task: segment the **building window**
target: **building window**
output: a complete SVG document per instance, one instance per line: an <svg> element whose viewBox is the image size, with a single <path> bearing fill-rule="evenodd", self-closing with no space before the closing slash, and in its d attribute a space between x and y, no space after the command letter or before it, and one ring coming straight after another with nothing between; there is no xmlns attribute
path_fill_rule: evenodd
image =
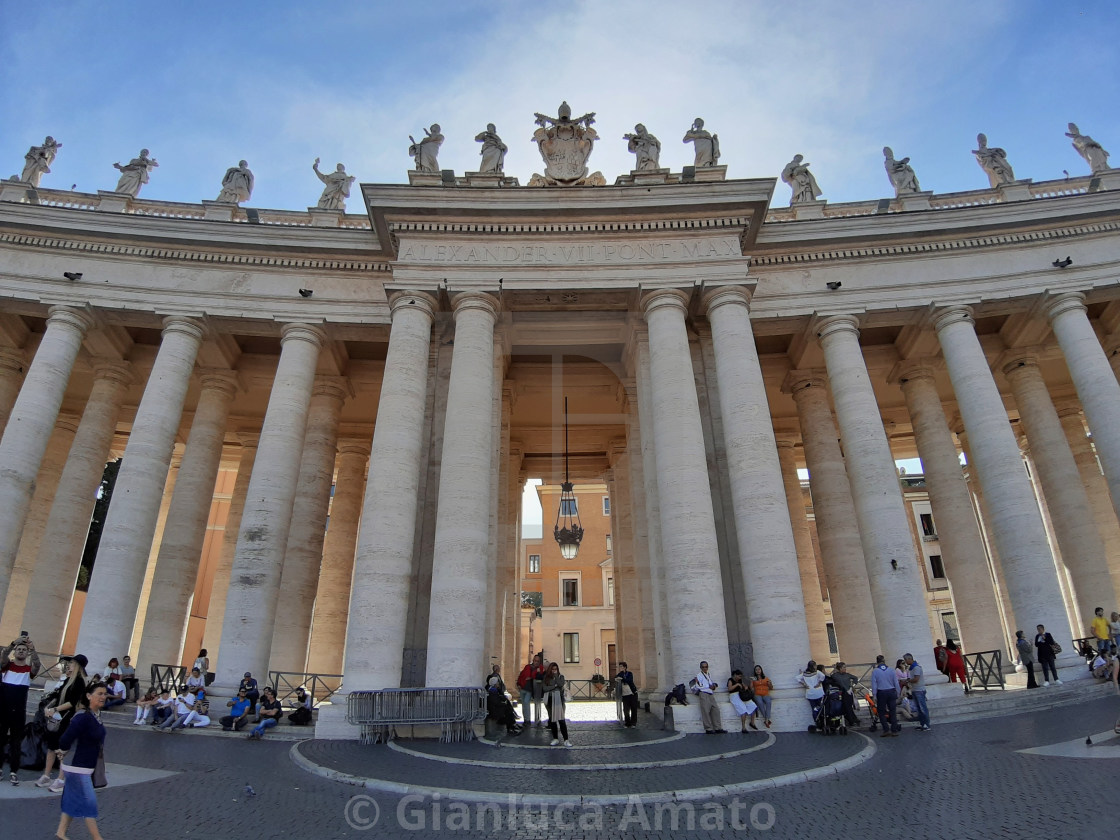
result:
<svg viewBox="0 0 1120 840"><path fill-rule="evenodd" d="M531 574L539 574L541 571L541 556L538 554L529 554L528 571Z"/></svg>
<svg viewBox="0 0 1120 840"><path fill-rule="evenodd" d="M836 636L835 628L833 623L829 622L826 625L826 630L830 652L833 656L838 654L838 646Z"/></svg>
<svg viewBox="0 0 1120 840"><path fill-rule="evenodd" d="M603 516L609 516L611 512L610 500L609 496L602 496Z"/></svg>
<svg viewBox="0 0 1120 840"><path fill-rule="evenodd" d="M607 605L613 607L615 603L615 596L614 579L612 577L607 579Z"/></svg>
<svg viewBox="0 0 1120 840"><path fill-rule="evenodd" d="M933 521L932 514L926 513L920 513L920 520L923 536L933 538L937 536L935 526Z"/></svg>
<svg viewBox="0 0 1120 840"><path fill-rule="evenodd" d="M565 663L580 663L579 648L579 633L563 633L563 654Z"/></svg>
<svg viewBox="0 0 1120 840"><path fill-rule="evenodd" d="M932 572L932 577L935 579L945 579L946 577L941 555L930 555L929 560Z"/></svg>
<svg viewBox="0 0 1120 840"><path fill-rule="evenodd" d="M579 579L562 579L562 606L579 606Z"/></svg>
<svg viewBox="0 0 1120 840"><path fill-rule="evenodd" d="M612 555L613 545L612 538L611 534L606 534L606 552L608 555Z"/></svg>
<svg viewBox="0 0 1120 840"><path fill-rule="evenodd" d="M578 516L577 499L573 498L563 498L561 501L561 507L560 516Z"/></svg>

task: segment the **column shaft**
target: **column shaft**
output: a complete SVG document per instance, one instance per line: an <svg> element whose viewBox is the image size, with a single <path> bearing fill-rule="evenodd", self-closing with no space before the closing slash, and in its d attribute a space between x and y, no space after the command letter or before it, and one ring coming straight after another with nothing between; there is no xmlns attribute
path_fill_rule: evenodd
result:
<svg viewBox="0 0 1120 840"><path fill-rule="evenodd" d="M245 671L263 676L267 674L285 549L288 539L309 406L320 349L326 338L322 330L309 324L289 323L282 328L281 353L267 408L238 538L225 607L217 681L222 686L235 687Z"/></svg>
<svg viewBox="0 0 1120 840"><path fill-rule="evenodd" d="M1007 638L1004 633L985 550L967 484L936 388L932 366L912 362L900 373L899 382L905 398L923 468L933 514L938 525L938 534L965 650L972 652L1007 648Z"/></svg>
<svg viewBox="0 0 1120 840"><path fill-rule="evenodd" d="M26 353L22 350L6 347L0 347L0 435L2 435L18 395L23 380L26 367Z"/></svg>
<svg viewBox="0 0 1120 840"><path fill-rule="evenodd" d="M964 425L969 437L976 475L984 496L992 538L997 548L1015 618L1025 632L1039 622L1055 633L1064 633L1069 627L1043 522L1003 404L975 330L970 310L965 307L950 307L940 312L934 322Z"/></svg>
<svg viewBox="0 0 1120 840"><path fill-rule="evenodd" d="M146 668L153 664L178 663L184 653L181 649L200 561L221 458L229 407L237 388L236 377L229 371L208 371L202 378L202 388L176 481L158 554L136 660L138 668Z"/></svg>
<svg viewBox="0 0 1120 840"><path fill-rule="evenodd" d="M283 567L269 659L270 669L302 673L306 666L311 622L323 551L336 457L339 419L347 391L346 379L320 376L315 383L309 408L291 527L283 560Z"/></svg>
<svg viewBox="0 0 1120 840"><path fill-rule="evenodd" d="M495 446L492 419L495 382L494 357L494 327L498 305L489 295L466 293L455 300L456 331L448 393L437 507L426 676L426 685L473 685L485 670L485 655L490 529L492 499L491 472Z"/></svg>
<svg viewBox="0 0 1120 840"><path fill-rule="evenodd" d="M5 465L0 475L0 604L5 600L10 578L34 491L35 480L59 411L68 381L85 333L93 321L85 312L65 307L51 307L45 332L12 410L0 444L0 464Z"/></svg>
<svg viewBox="0 0 1120 840"><path fill-rule="evenodd" d="M925 593L924 580L895 466L858 339L857 319L848 315L828 318L817 329L824 352L864 554L879 634L889 656L910 651L920 656L933 647Z"/></svg>
<svg viewBox="0 0 1120 840"><path fill-rule="evenodd" d="M201 323L184 317L168 317L165 321L160 347L144 391L123 456L88 591L77 647L92 663L105 662L128 651L173 450L191 374L204 333Z"/></svg>
<svg viewBox="0 0 1120 840"><path fill-rule="evenodd" d="M838 441L838 435L829 404L823 375L811 372L791 372L787 383L797 406L809 478L812 503L840 656L851 663L872 663L882 650L864 555L848 476Z"/></svg>
<svg viewBox="0 0 1120 840"><path fill-rule="evenodd" d="M806 660L810 658L805 602L801 584L797 551L762 372L750 322L747 292L740 287L719 288L706 296L707 312L712 331L727 463L751 637L756 660L772 661L778 654ZM794 686L795 676L791 670L774 675L775 685Z"/></svg>

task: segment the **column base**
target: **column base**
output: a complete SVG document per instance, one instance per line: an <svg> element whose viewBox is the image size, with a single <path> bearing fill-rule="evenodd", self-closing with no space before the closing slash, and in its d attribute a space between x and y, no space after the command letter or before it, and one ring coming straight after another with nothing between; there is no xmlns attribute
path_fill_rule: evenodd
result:
<svg viewBox="0 0 1120 840"><path fill-rule="evenodd" d="M926 210L931 209L930 199L933 194L932 190L915 193L906 193L896 197L896 201L903 212L911 211Z"/></svg>
<svg viewBox="0 0 1120 840"><path fill-rule="evenodd" d="M131 209L134 198L131 194L100 190L98 191L99 201L97 207L97 211L123 213L127 212Z"/></svg>
<svg viewBox="0 0 1120 840"><path fill-rule="evenodd" d="M812 220L824 218L824 212L828 201L819 199L811 202L802 202L790 204L795 220Z"/></svg>
<svg viewBox="0 0 1120 840"><path fill-rule="evenodd" d="M1026 201L1032 199L1030 187L1033 179L1025 179L999 185L997 188L1003 202L1007 202Z"/></svg>
<svg viewBox="0 0 1120 840"><path fill-rule="evenodd" d="M771 694L771 732L805 732L813 722L810 705L804 697L804 689L775 689ZM688 694L689 706L672 705L673 730L689 734L704 734L704 729L701 722L699 700L695 695ZM741 727L740 720L726 693L716 695L723 728L731 732L738 732ZM651 713L658 715L664 720L664 706L651 705ZM767 731L760 713L755 719L760 731Z"/></svg>
<svg viewBox="0 0 1120 840"><path fill-rule="evenodd" d="M1113 190L1120 189L1120 169L1113 168L1092 176L1090 181L1089 192L1093 192L1103 190Z"/></svg>
<svg viewBox="0 0 1120 840"><path fill-rule="evenodd" d="M202 203L204 207L204 220L211 221L232 221L234 213L238 208L239 205L232 203L203 200Z"/></svg>
<svg viewBox="0 0 1120 840"><path fill-rule="evenodd" d="M347 722L347 704L345 695L336 694L332 699L332 704L321 706L318 710L315 728L315 738L331 740L358 740L360 736L360 727L352 725Z"/></svg>
<svg viewBox="0 0 1120 840"><path fill-rule="evenodd" d="M344 212L343 210L339 210L325 209L317 207L309 207L308 212L311 219L311 227L340 227Z"/></svg>
<svg viewBox="0 0 1120 840"><path fill-rule="evenodd" d="M506 187L515 187L519 186L519 182L516 177L508 176L503 173L491 173L471 172L469 171L464 173L464 179L467 186L472 187L487 187L491 188Z"/></svg>
<svg viewBox="0 0 1120 840"><path fill-rule="evenodd" d="M19 180L18 176L12 176L12 178L3 180L0 184L0 201L39 204L38 193L31 184Z"/></svg>
<svg viewBox="0 0 1120 840"><path fill-rule="evenodd" d="M621 175L616 178L615 185L632 186L643 186L668 184L678 182L679 176L673 176L668 168L652 170L633 170L627 175Z"/></svg>

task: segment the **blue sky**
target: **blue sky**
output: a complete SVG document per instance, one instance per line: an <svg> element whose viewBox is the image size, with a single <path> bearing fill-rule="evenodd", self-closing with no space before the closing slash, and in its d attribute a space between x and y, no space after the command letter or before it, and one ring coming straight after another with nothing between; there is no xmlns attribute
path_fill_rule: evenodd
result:
<svg viewBox="0 0 1120 840"><path fill-rule="evenodd" d="M729 178L774 177L795 152L804 154L830 201L870 200L890 194L880 152L884 144L911 158L923 188L943 192L985 187L987 180L970 153L979 130L1006 150L1018 176L1041 180L1088 173L1063 133L1071 119L1120 158L1120 3L1026 0L962 2L641 2L362 2L56 2L44 6L0 0L0 175L19 172L27 148L50 133L64 144L44 188L113 189L118 174L110 167L147 147L160 163L143 197L190 202L216 197L225 168L246 157L257 178L251 206L299 210L315 204L321 188L309 167L316 156L327 169L340 161L362 182L406 182L408 136L437 121L446 137L440 165L461 172L478 167L477 133L493 121L509 147L506 170L524 183L542 165L531 138L535 110L554 114L562 98L578 113L597 111L600 139L590 162L611 181L632 167L622 136L641 120L663 143L662 162L676 170L692 161L681 135L698 115L719 135ZM787 203L789 190L779 182L774 203Z"/></svg>

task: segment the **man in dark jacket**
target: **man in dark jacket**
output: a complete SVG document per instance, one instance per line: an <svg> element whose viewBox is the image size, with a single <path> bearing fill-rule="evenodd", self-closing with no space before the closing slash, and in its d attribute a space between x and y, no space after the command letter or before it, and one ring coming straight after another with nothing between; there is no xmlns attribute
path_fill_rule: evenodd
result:
<svg viewBox="0 0 1120 840"><path fill-rule="evenodd" d="M843 715L849 728L858 727L858 718L855 711L855 702L853 687L856 681L856 677L848 672L844 662L838 662L828 679L833 684L842 691Z"/></svg>
<svg viewBox="0 0 1120 840"><path fill-rule="evenodd" d="M620 670L616 676L619 694L622 704L625 727L636 727L637 723L638 701L638 695L632 672L628 670L628 663L624 661L619 663Z"/></svg>

